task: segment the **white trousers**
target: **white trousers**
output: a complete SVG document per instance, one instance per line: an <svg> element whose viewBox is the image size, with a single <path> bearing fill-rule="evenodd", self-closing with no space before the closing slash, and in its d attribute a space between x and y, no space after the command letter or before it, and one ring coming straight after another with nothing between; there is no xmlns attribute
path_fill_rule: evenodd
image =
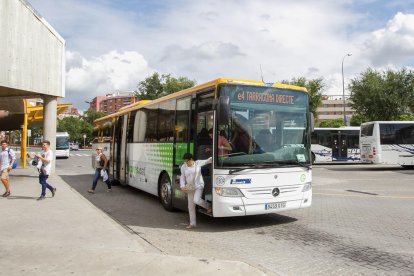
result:
<svg viewBox="0 0 414 276"><path fill-rule="evenodd" d="M190 221L190 225L195 226L196 226L196 204L206 209L208 209L207 202L205 201L201 198L203 190L203 188L202 187L192 191L188 191L187 196L188 202L188 206Z"/></svg>

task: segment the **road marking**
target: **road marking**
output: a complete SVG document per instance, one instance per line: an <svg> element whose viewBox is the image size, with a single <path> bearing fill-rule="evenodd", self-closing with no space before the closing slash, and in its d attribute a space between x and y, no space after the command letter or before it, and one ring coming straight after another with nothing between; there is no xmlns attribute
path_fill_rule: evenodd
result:
<svg viewBox="0 0 414 276"><path fill-rule="evenodd" d="M383 196L375 195L377 196L369 195L364 195L346 194L340 194L322 193L313 193L313 195L319 195L332 196L336 196L353 197L370 198L383 198L400 199L414 199L414 196L408 196L410 197L402 196Z"/></svg>

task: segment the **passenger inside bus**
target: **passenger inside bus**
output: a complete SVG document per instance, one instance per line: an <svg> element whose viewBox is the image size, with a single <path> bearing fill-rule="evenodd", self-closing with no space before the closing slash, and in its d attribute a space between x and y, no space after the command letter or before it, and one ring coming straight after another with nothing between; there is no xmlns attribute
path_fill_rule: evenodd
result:
<svg viewBox="0 0 414 276"><path fill-rule="evenodd" d="M218 136L218 157L226 157L232 152L232 148L226 137L224 136L222 132L220 132ZM213 134L213 130L212 127L209 131L209 135L212 140Z"/></svg>
<svg viewBox="0 0 414 276"><path fill-rule="evenodd" d="M233 153L244 153L248 154L252 153L253 149L252 138L252 133L251 129L246 120L246 123L242 124L241 122L235 121L234 122L234 130L232 139L230 144L233 146Z"/></svg>
<svg viewBox="0 0 414 276"><path fill-rule="evenodd" d="M202 128L200 132L197 135L197 159L205 159L209 158L212 154L212 139L209 135L209 133L207 129L206 128Z"/></svg>

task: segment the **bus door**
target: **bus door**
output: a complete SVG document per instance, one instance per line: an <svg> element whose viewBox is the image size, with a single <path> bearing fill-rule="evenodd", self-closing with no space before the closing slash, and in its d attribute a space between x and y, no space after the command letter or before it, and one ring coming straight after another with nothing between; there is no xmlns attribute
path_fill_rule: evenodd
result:
<svg viewBox="0 0 414 276"><path fill-rule="evenodd" d="M196 126L195 149L194 154L195 160L203 160L207 159L212 156L213 152L213 141L209 134L209 130L213 128L214 124L214 120L213 105L214 96L213 92L206 92L208 93L198 94L196 100L196 117L195 115L196 122ZM212 166L213 165L209 164L202 167L201 170L204 182L204 199L210 202L212 201Z"/></svg>
<svg viewBox="0 0 414 276"><path fill-rule="evenodd" d="M342 133L333 133L332 136L332 160L334 161L338 161L347 160L347 151L348 153L347 146L347 135Z"/></svg>
<svg viewBox="0 0 414 276"><path fill-rule="evenodd" d="M126 139L126 134L127 114L119 117L115 129L115 133L114 137L115 139L114 143L115 147L114 156L114 173L115 179L120 181L122 185L125 184L125 178L126 180L125 173L126 173L125 166Z"/></svg>
<svg viewBox="0 0 414 276"><path fill-rule="evenodd" d="M127 132L128 114L126 114L121 117L122 119L121 143L120 154L119 164L120 166L119 173L120 171L120 178L119 178L122 184L127 184L126 181L126 160L127 140Z"/></svg>

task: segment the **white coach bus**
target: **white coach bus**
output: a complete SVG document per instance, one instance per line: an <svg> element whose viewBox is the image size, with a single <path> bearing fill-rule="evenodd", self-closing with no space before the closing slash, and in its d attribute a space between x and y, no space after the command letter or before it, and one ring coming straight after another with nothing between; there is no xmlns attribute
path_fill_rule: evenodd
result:
<svg viewBox="0 0 414 276"><path fill-rule="evenodd" d="M414 168L414 121L374 121L361 124L360 140L361 156L361 161L365 163L381 164L400 165L406 168Z"/></svg>
<svg viewBox="0 0 414 276"><path fill-rule="evenodd" d="M66 132L57 132L56 135L56 154L55 152L56 157L58 157L69 158L70 154L70 135Z"/></svg>
<svg viewBox="0 0 414 276"><path fill-rule="evenodd" d="M151 101L142 101L123 108L119 112L97 119L94 123L95 139L93 143L93 150L98 146L103 147L104 152L110 159L109 168L111 180L134 187L157 196L166 210L187 209L186 195L179 189L180 167L183 163L183 154L190 151L196 159L205 159L212 155L213 163L203 167L202 174L205 183L204 192L206 200L212 203L212 217L242 216L282 212L311 206L312 198L312 176L310 150L311 119L308 94L305 88L277 83L267 84L260 81L253 81L221 78ZM219 151L219 140L228 139L233 150ZM293 128L297 129L295 137L285 134ZM213 133L210 137L208 129L212 129Z"/></svg>
<svg viewBox="0 0 414 276"><path fill-rule="evenodd" d="M360 152L359 143L360 127L343 126L345 127L333 128L315 128L311 135L311 149L313 162L324 162L343 161L360 162Z"/></svg>

